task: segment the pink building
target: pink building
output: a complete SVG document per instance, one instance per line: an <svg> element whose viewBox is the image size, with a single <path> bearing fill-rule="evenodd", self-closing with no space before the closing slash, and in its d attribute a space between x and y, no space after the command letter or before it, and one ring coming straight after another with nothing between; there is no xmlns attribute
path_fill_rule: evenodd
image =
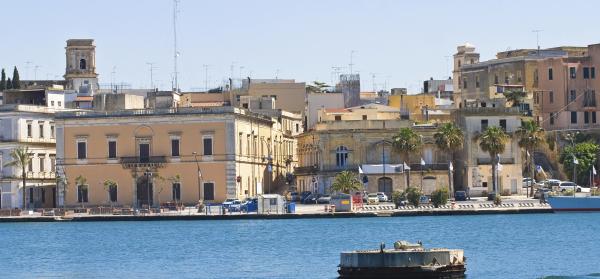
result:
<svg viewBox="0 0 600 279"><path fill-rule="evenodd" d="M600 92L600 81L595 70L600 69L600 44L588 45L587 50L578 55L566 57L559 57L549 58L538 61L539 77L539 86L534 95L534 101L537 120L545 130L558 130L581 129L600 128L600 121L598 113L597 93Z"/></svg>

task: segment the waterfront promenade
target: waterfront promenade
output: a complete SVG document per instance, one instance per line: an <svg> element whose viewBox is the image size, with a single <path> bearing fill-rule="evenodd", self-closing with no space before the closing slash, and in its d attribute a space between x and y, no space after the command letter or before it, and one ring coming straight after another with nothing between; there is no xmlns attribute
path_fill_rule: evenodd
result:
<svg viewBox="0 0 600 279"><path fill-rule="evenodd" d="M417 207L411 206L405 206L397 208L391 203L382 203L378 205L364 205L362 209L358 209L353 212L334 212L327 210L327 206L322 204L297 204L294 213L270 214L263 214L240 212L231 212L223 213L214 210L200 212L194 207L187 207L180 210L157 213L149 213L133 211L129 214L122 214L118 215L108 214L75 213L75 210L68 210L64 216L50 216L46 213L29 211L18 216L8 216L0 217L0 222L53 222L76 221L145 221L168 220L227 220L250 219L288 219L331 218L380 217L423 216L470 215L503 214L553 213L548 204L540 204L538 200L530 199L523 197L512 197L506 199L502 204L497 206L483 198L475 198L470 201L452 203L436 208L430 204L421 205Z"/></svg>

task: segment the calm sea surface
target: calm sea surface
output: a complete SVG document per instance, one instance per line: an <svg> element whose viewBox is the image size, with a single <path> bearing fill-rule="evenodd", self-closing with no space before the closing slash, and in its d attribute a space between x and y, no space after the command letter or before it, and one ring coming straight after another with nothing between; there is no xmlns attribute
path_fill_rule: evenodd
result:
<svg viewBox="0 0 600 279"><path fill-rule="evenodd" d="M109 222L69 223L0 223L0 278L37 278L44 277L65 278L335 278L340 250L376 248L384 240L389 248L395 240L423 241L428 247L463 248L466 254L468 278L539 278L545 276L574 276L598 273L600 269L600 214L594 213L574 214L542 214L508 215L335 219L199 221Z"/></svg>

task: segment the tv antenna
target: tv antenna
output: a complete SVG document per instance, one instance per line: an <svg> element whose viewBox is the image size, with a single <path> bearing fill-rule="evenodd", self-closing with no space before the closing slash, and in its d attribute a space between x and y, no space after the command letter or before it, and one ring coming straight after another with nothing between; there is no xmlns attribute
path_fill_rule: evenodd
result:
<svg viewBox="0 0 600 279"><path fill-rule="evenodd" d="M540 51L539 34L541 32L543 32L543 30L532 30L532 32L536 33L536 38L537 52L538 56L540 55Z"/></svg>
<svg viewBox="0 0 600 279"><path fill-rule="evenodd" d="M177 47L177 15L179 11L178 10L178 4L179 0L173 0L173 37L174 51L173 56L174 54L174 70L173 81L174 91L178 91L179 87L178 80L178 58L180 54Z"/></svg>
<svg viewBox="0 0 600 279"><path fill-rule="evenodd" d="M154 64L156 63L152 62L148 62L145 64L149 65L150 79L150 86L153 91L156 88L154 84L153 75L153 70L155 69Z"/></svg>

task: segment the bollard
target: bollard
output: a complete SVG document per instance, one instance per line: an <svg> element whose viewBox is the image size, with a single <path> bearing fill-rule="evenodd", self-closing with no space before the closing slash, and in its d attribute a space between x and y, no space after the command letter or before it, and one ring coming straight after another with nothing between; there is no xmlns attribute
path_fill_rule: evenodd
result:
<svg viewBox="0 0 600 279"><path fill-rule="evenodd" d="M330 211L333 213L335 213L335 205L330 205Z"/></svg>
<svg viewBox="0 0 600 279"><path fill-rule="evenodd" d="M451 202L451 206L453 210L454 209L456 208L456 202Z"/></svg>

